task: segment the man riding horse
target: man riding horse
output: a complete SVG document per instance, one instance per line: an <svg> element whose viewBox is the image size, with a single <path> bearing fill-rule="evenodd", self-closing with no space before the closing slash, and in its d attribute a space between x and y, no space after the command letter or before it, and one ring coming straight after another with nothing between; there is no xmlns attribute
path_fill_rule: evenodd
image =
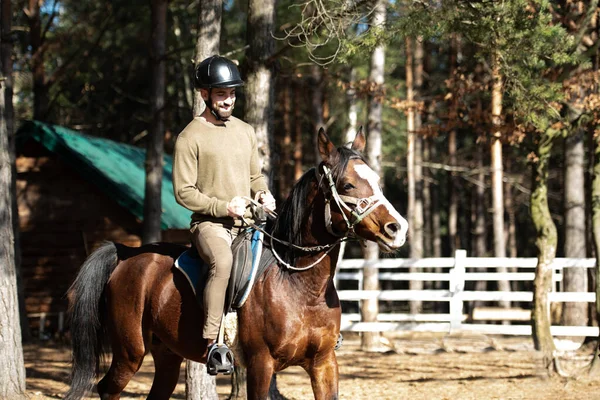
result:
<svg viewBox="0 0 600 400"><path fill-rule="evenodd" d="M251 126L232 115L236 99L236 88L244 85L236 65L226 57L212 56L199 63L195 71L195 88L200 91L206 107L202 114L194 118L178 136L175 146L173 169L173 183L175 196L178 203L193 212L190 230L193 244L209 269L203 300L205 319L202 335L209 342L205 356L208 370L215 370L214 364L221 362L212 356L218 353L234 357L225 346L215 343L224 312L225 296L233 261L231 246L234 239L244 228L241 217L251 220L244 197L254 197L268 211L275 211L275 200L269 191L266 180L261 172L255 132Z"/></svg>

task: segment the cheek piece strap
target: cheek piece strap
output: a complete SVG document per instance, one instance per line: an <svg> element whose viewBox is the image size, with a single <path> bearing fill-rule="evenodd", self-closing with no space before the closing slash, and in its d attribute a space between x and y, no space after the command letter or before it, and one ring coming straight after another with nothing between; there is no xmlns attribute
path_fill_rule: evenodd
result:
<svg viewBox="0 0 600 400"><path fill-rule="evenodd" d="M327 166L323 164L323 171L327 179L328 190L331 194L331 196L341 211L341 213L347 225L349 234L354 235L354 227L379 206L382 202L383 197L382 193L378 193L366 198L358 198L350 196L340 195L335 186L331 172ZM331 234L337 236L342 236L333 231L330 206L330 198L327 198L325 204L325 222L327 231ZM350 215L350 220L344 211L345 209ZM354 206L354 208L350 208L349 204Z"/></svg>

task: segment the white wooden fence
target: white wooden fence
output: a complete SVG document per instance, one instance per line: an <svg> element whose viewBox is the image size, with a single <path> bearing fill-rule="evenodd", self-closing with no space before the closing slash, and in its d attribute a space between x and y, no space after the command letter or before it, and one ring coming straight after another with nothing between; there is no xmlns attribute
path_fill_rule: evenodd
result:
<svg viewBox="0 0 600 400"><path fill-rule="evenodd" d="M469 319L464 313L465 302L479 301L494 302L500 301L523 302L533 302L533 292L471 291L465 289L465 283L469 281L533 281L538 258L468 258L465 250L457 250L454 258L394 259L379 259L371 266L379 270L379 281L421 281L446 282L443 289L412 290L337 290L341 301L358 301L368 299L399 302L418 300L425 302L449 302L448 313L437 314L429 313L413 314L391 313L380 313L376 322L361 322L360 314L342 313L342 330L359 332L410 331L444 332L467 331L489 334L522 335L531 335L531 326L525 322L520 325L508 325L477 323L466 323ZM595 259L556 258L553 265L553 290L549 295L549 302L595 302L595 292L560 292L562 269L576 267L591 268L595 267ZM366 264L365 260L359 259L340 260L336 277L337 288L342 280L353 280L358 282L358 288L362 288L362 271ZM551 326L553 336L598 336L598 327L584 326ZM483 316L481 320L523 319L522 314L518 317L511 317L511 310L497 308L500 314ZM504 266L509 272L477 272L486 269L496 269ZM408 272L410 267L420 272ZM430 272L434 270L440 270L443 272ZM525 309L525 316L530 312Z"/></svg>

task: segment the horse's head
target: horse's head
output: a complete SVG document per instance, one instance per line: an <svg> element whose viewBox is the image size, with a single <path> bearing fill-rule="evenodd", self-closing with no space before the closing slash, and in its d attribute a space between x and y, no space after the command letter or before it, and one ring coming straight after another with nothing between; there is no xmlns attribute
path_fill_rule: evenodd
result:
<svg viewBox="0 0 600 400"><path fill-rule="evenodd" d="M361 129L355 138L350 148L342 147L336 149L322 128L319 132L319 149L323 162L320 167L323 178L322 184L325 189L327 201L326 212L326 224L328 231L334 234L341 234L350 230L363 239L375 241L382 252L393 252L405 243L408 226L407 222L384 196L379 183L380 178L376 172L370 168L360 153L365 149L365 138Z"/></svg>

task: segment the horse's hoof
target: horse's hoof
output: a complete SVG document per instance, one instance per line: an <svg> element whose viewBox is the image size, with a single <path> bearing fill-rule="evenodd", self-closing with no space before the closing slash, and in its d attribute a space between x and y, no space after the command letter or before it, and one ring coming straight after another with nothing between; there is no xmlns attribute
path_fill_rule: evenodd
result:
<svg viewBox="0 0 600 400"><path fill-rule="evenodd" d="M234 357L232 351L225 345L219 345L215 343L209 347L206 365L208 374L213 376L221 373L227 375L231 374L234 369Z"/></svg>

